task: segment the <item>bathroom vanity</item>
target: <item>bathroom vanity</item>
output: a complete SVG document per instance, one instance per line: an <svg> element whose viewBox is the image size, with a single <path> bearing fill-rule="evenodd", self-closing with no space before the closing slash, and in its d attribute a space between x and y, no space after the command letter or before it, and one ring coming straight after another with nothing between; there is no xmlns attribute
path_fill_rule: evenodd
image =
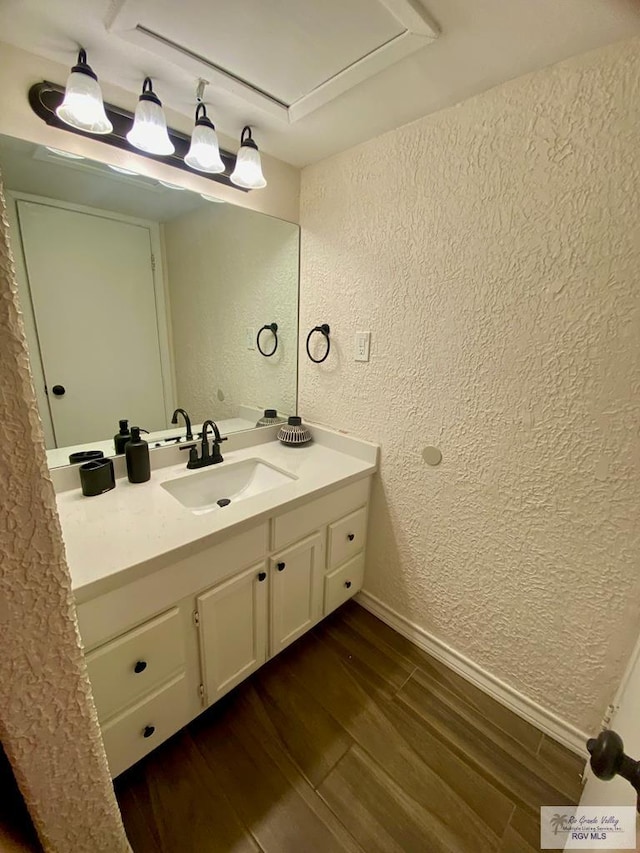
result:
<svg viewBox="0 0 640 853"><path fill-rule="evenodd" d="M58 504L89 673L112 776L118 776L362 588L370 483L377 466L378 447L319 427L313 427L314 443L303 447L285 447L275 440L276 427L230 436L222 463L201 471L186 471L184 454L174 447L153 452L151 482L135 486L120 478L115 490L94 498L84 498L73 484L73 468L58 474ZM217 505L226 492L232 495L228 505Z"/></svg>

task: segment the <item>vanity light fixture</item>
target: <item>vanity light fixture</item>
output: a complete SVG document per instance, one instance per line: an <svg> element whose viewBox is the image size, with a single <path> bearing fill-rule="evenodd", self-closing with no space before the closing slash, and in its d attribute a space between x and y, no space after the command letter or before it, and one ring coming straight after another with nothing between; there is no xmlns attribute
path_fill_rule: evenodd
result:
<svg viewBox="0 0 640 853"><path fill-rule="evenodd" d="M231 182L240 187L248 189L264 188L267 183L263 175L259 150L252 136L251 127L245 126L242 131L241 138L241 146L237 154L235 169L230 177Z"/></svg>
<svg viewBox="0 0 640 853"><path fill-rule="evenodd" d="M200 192L201 197L205 200L212 203L217 203L222 204L226 201L222 199L217 197L201 193Z"/></svg>
<svg viewBox="0 0 640 853"><path fill-rule="evenodd" d="M142 92L136 107L133 126L126 135L128 142L133 146L146 153L163 156L174 154L175 148L168 135L166 121L161 102L153 91L151 78L146 77L143 83Z"/></svg>
<svg viewBox="0 0 640 853"><path fill-rule="evenodd" d="M213 174L224 172L225 166L220 156L218 138L213 124L207 115L205 103L199 102L195 114L195 125L189 150L184 159L185 163L191 168L198 171Z"/></svg>
<svg viewBox="0 0 640 853"><path fill-rule="evenodd" d="M184 191L186 188L182 186L161 180L158 179L158 183L162 186L168 189L180 191Z"/></svg>
<svg viewBox="0 0 640 853"><path fill-rule="evenodd" d="M56 116L65 123L79 130L94 134L110 134L113 130L113 125L106 115L101 91L96 74L87 63L87 58L85 49L79 49L77 64L73 66L67 80L63 102L56 108Z"/></svg>

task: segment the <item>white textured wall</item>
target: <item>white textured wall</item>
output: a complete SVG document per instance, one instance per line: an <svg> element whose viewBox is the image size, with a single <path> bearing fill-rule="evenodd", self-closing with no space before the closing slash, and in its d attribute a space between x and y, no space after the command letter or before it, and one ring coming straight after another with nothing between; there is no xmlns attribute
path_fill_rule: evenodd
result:
<svg viewBox="0 0 640 853"><path fill-rule="evenodd" d="M519 79L302 171L301 339L312 324L330 322L333 335L332 357L322 366L311 365L301 349L300 410L304 416L382 443L382 471L373 499L366 590L572 724L593 730L612 695L640 626L640 462L638 446L640 415L640 40L634 39ZM353 362L355 329L372 330L371 363ZM431 443L442 449L443 463L434 469L421 462L421 450Z"/></svg>
<svg viewBox="0 0 640 853"><path fill-rule="evenodd" d="M0 737L44 847L50 853L124 853L129 850L111 782L77 630L75 610L56 507L55 495L47 468L43 436L29 368L29 361L22 320L18 310L14 269L8 243L4 201L0 185L0 443L3 449L0 464L0 554L0 634L3 643L0 658Z"/></svg>
<svg viewBox="0 0 640 853"><path fill-rule="evenodd" d="M212 204L207 208L172 220L163 226L167 270L178 405L185 407L195 421L238 416L238 406L272 407L289 414L296 411L296 383L299 229L291 223L227 205ZM278 348L274 356L267 358L246 347L246 329L251 326L256 332L263 324L278 323ZM274 343L271 335L266 332L260 338L264 350L270 352Z"/></svg>

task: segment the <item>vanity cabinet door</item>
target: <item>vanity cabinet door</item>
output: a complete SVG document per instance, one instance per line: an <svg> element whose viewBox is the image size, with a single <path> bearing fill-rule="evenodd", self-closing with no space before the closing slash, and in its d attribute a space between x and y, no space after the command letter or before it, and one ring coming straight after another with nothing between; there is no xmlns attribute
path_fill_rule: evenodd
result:
<svg viewBox="0 0 640 853"><path fill-rule="evenodd" d="M265 662L267 654L267 575L264 565L260 564L214 587L197 597L197 610L199 621L201 663L207 703L211 704L235 686Z"/></svg>
<svg viewBox="0 0 640 853"><path fill-rule="evenodd" d="M308 630L318 621L322 614L324 556L321 535L314 535L272 557L270 562L271 602L271 655L275 655Z"/></svg>

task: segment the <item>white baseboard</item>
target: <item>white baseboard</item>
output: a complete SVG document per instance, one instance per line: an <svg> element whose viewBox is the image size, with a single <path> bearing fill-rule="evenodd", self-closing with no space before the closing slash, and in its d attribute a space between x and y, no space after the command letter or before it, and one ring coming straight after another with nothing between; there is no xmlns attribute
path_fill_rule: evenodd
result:
<svg viewBox="0 0 640 853"><path fill-rule="evenodd" d="M549 736L580 756L587 757L586 746L587 735L569 723L499 679L465 656L396 612L377 598L365 591L360 591L355 600L365 608L403 636L499 702Z"/></svg>

